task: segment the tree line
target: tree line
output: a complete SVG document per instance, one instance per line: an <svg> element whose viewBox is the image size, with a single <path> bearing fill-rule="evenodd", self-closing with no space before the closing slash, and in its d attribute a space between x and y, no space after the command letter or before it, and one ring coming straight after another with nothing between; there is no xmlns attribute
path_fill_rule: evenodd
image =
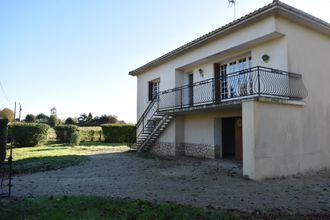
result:
<svg viewBox="0 0 330 220"><path fill-rule="evenodd" d="M55 127L56 125L63 124L69 124L81 126L99 126L103 124L105 124L126 123L123 121L118 120L117 116L113 115L107 115L105 114L99 117L98 116L92 117L94 116L90 113L88 114L84 113L82 114L78 117L69 117L67 118L63 121L55 116L57 115L52 115L48 116L43 113L36 115L31 114L27 114L24 120L25 122L30 123L36 122L49 124L51 127Z"/></svg>

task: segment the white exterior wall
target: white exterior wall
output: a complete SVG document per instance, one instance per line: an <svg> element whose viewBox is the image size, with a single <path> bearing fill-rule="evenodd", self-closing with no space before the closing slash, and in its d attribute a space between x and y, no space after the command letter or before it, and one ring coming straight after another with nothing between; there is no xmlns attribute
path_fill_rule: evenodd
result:
<svg viewBox="0 0 330 220"><path fill-rule="evenodd" d="M238 56L242 54L246 54L251 53L252 57L252 66L261 66L277 68L283 70L288 71L287 54L287 48L286 41L284 37L279 38L261 44L257 46L233 53L221 58L218 62L222 60L227 60L233 57ZM192 69L185 71L185 72L189 73L193 72L194 82L205 80L214 77L214 65L215 60L207 63L200 65ZM171 123L171 124L164 132L158 140L158 142L175 142L174 138L176 131L181 129L175 129L175 123ZM210 144L214 145L214 143L209 141L215 138L210 136L208 138L204 138L204 141L199 139L196 143L193 138L199 138L199 136L194 134L195 130L192 130L191 136L192 138L189 138L189 132L186 132L185 141L187 143ZM188 76L181 71L176 71L176 82L172 88L177 86L184 85L188 83ZM206 126L202 126L203 120L210 121L214 118L199 116L204 119L200 121L202 122L199 126L193 125L186 125L186 123L190 124L189 120L185 122L185 127L193 127L206 131L210 135L213 131ZM270 60L267 64L261 58L263 54L267 54L270 56ZM201 68L204 72L204 77L201 77L198 70ZM147 82L145 86L147 92Z"/></svg>
<svg viewBox="0 0 330 220"><path fill-rule="evenodd" d="M289 71L301 73L309 94L305 101L306 104L302 110L300 119L301 123L301 130L300 134L302 146L302 156L300 172L308 170L316 170L324 168L330 168L330 98L329 100L330 89L329 85L330 79L330 37L278 17L276 26L278 30L286 34L288 49L289 67Z"/></svg>
<svg viewBox="0 0 330 220"><path fill-rule="evenodd" d="M188 78L184 73L193 73L195 82L213 77L213 64L240 54L251 54L253 66L264 66L302 74L304 83L310 95L304 100L305 106L298 105L260 102L253 101L243 103L242 113L234 112L228 114L234 116L243 115L243 173L253 179L283 176L311 170L317 170L330 167L330 100L329 96L330 92L329 84L330 80L330 37L301 26L280 17L270 17L211 42L197 49L191 50L169 61L138 76L138 118L148 105L148 82L160 77L160 91L173 88L188 83ZM226 117L226 113L215 113L206 112L199 114L195 113L183 115L173 121L157 141L177 144L182 143L189 143L205 145L215 145L219 141L215 134L215 119ZM250 46L249 42L272 33L281 33L278 37ZM269 62L265 63L261 58L265 54L270 56ZM222 56L216 56L226 50L232 51ZM198 71L201 67L204 72L204 77L201 77ZM205 57L212 57L206 61Z"/></svg>
<svg viewBox="0 0 330 220"><path fill-rule="evenodd" d="M271 16L239 30L231 34L226 35L218 39L208 43L196 49L191 50L169 61L141 74L137 75L138 80L137 93L137 118L139 118L148 105L148 82L157 78L160 78L160 91L173 88L178 86L179 82L182 82L182 77L177 74L177 69L183 66L190 64L194 62L219 53L250 42L263 37L267 35L275 33L275 20L274 16ZM213 64L210 71L205 71L205 79L213 77ZM198 80L198 74L194 73L194 77Z"/></svg>
<svg viewBox="0 0 330 220"><path fill-rule="evenodd" d="M243 103L243 173L254 179L262 179L268 177L276 177L290 175L297 173L330 168L330 101L329 97L330 91L328 84L330 81L330 37L291 22L282 18L277 18L277 30L285 34L285 39L288 57L288 71L302 74L304 83L306 85L309 95L304 101L305 105L301 106L293 105L256 102L255 101Z"/></svg>
<svg viewBox="0 0 330 220"><path fill-rule="evenodd" d="M214 126L213 117L211 117L206 114L195 114L191 115L187 115L185 116L184 125L184 142L186 143L203 144L214 145L214 132L213 130Z"/></svg>
<svg viewBox="0 0 330 220"><path fill-rule="evenodd" d="M301 114L304 107L290 104L267 103L252 101L243 103L243 174L248 176L253 179L261 179L267 177L276 177L294 174L301 171L301 165L304 153L302 150L301 136L302 132L301 123Z"/></svg>
<svg viewBox="0 0 330 220"><path fill-rule="evenodd" d="M184 115L184 142L187 143L204 144L211 145L215 145L215 139L214 127L215 119L221 118L232 117L241 117L242 115L241 110L233 110L229 111L207 112L201 113L197 113Z"/></svg>
<svg viewBox="0 0 330 220"><path fill-rule="evenodd" d="M275 30L275 17L271 16L248 26L228 35L222 37L206 44L202 47L192 50L178 57L141 74L137 75L137 118L138 120L149 104L148 97L148 82L155 79L160 78L160 91L162 91L183 85L187 82L186 76L182 75L185 72L193 71L194 75L194 82L198 81L208 79L213 77L213 61L208 62L189 70L189 69L182 71L177 68L190 64L194 62L224 51L229 50L239 45L243 45L260 38L262 38L270 34L274 34ZM158 140L158 142L175 142L175 123L172 122L170 126L163 133ZM250 50L245 49L241 51L237 51L227 56L231 56L238 54L245 53ZM201 77L197 70L202 67L204 71L204 77ZM260 53L256 49L256 54Z"/></svg>
<svg viewBox="0 0 330 220"><path fill-rule="evenodd" d="M286 71L288 71L288 61L287 44L285 36L282 37L268 42L267 42L260 44L259 45L252 48L251 49L252 61L252 65L255 66L262 66L270 68L274 68ZM267 63L262 60L262 56L266 54L269 55L271 59Z"/></svg>
<svg viewBox="0 0 330 220"><path fill-rule="evenodd" d="M188 156L202 157L207 158L212 158L221 157L222 138L221 127L221 119L228 117L241 117L241 109L233 109L229 111L206 112L186 114L179 117L183 117L183 136L181 144L184 148L184 154Z"/></svg>
<svg viewBox="0 0 330 220"><path fill-rule="evenodd" d="M150 81L157 78L161 78L160 91L171 88L177 87L188 83L188 78L185 72L189 73L193 72L194 78L194 82L205 80L214 77L214 71L213 66L214 62L219 62L222 60L226 60L243 54L247 54L251 53L252 57L252 66L261 66L277 68L283 70L288 70L287 55L287 50L286 41L284 37L280 37L280 38L263 43L257 46L233 53L221 58L220 60L214 61L209 62L198 66L190 70L184 71L176 71L173 75L167 74L169 75L163 74L161 70L155 71L149 74L143 74L138 77L138 83L139 81L138 89L144 98L144 103L138 102L138 107L142 107L146 108L148 101L148 81ZM180 129L176 127L174 122L172 122L163 133L158 140L158 142L170 142L175 143L175 135ZM263 54L268 54L270 57L269 63L265 63L261 58ZM199 126L203 130L213 132L206 126ZM201 77L198 70L201 68L204 72L204 77ZM196 143L192 141L194 140L187 139L188 143ZM201 140L197 143L212 144L207 142L201 142ZM168 88L164 88L166 84ZM186 132L184 133L189 133L185 128ZM215 138L209 137L213 140ZM171 87L168 85L174 85ZM213 120L210 117L209 120ZM143 114L144 108L142 112Z"/></svg>

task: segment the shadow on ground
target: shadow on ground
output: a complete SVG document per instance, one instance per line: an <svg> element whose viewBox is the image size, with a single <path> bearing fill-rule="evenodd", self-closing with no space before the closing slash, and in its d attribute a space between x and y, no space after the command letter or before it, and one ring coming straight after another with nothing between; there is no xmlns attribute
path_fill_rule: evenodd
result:
<svg viewBox="0 0 330 220"><path fill-rule="evenodd" d="M30 173L41 172L43 171L54 170L71 166L78 165L89 160L89 157L84 155L65 155L61 156L52 156L38 157L34 157L16 160L13 161L13 174Z"/></svg>
<svg viewBox="0 0 330 220"><path fill-rule="evenodd" d="M86 146L84 147L93 146L108 147L113 147L128 146L124 143L113 143L97 142L82 142L81 141L80 146Z"/></svg>

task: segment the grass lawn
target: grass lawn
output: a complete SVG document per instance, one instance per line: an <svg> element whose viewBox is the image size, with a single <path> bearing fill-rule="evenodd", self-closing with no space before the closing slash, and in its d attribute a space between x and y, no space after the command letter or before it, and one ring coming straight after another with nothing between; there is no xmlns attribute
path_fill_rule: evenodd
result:
<svg viewBox="0 0 330 220"><path fill-rule="evenodd" d="M168 203L154 203L138 200L104 198L89 196L67 196L55 197L54 196L31 199L25 199L14 201L0 200L0 207L1 219L15 220L16 219L74 219L139 219L143 220L148 219L162 219L167 220L171 219L188 220L199 219L197 220L212 219L328 219L329 216L315 215L301 216L303 215L290 215L282 213L262 213L250 214L233 211L228 211L213 209L196 208L192 207Z"/></svg>
<svg viewBox="0 0 330 220"><path fill-rule="evenodd" d="M80 164L89 160L89 157L86 155L105 152L112 151L110 150L115 148L113 147L125 149L127 147L122 144L110 144L99 142L86 142L88 143L83 143L79 146L71 146L60 144L49 144L41 146L33 147L25 147L13 148L13 170L14 174L29 173L57 169ZM9 155L9 152L6 153Z"/></svg>
<svg viewBox="0 0 330 220"><path fill-rule="evenodd" d="M215 210L208 210L200 208L193 208L179 205L169 204L158 204L142 201L136 201L121 199L116 199L93 197L85 197L81 196L77 197L67 197L47 197L35 199L28 199L12 202L0 201L0 207L1 219L8 219L12 220L19 219L240 219L244 217L247 218L247 215L232 213L227 213Z"/></svg>

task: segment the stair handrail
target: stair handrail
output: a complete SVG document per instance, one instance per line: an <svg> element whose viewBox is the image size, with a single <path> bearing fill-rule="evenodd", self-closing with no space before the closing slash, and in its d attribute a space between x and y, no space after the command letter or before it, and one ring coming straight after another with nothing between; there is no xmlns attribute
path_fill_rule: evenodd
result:
<svg viewBox="0 0 330 220"><path fill-rule="evenodd" d="M137 148L137 152L138 152L142 151L148 141L149 139L150 141L150 139L155 132L157 132L157 129L158 131L161 125L162 123L163 125L163 121L167 119L169 115L165 115L167 116L163 117L163 119L158 123L157 124L152 132L142 145Z"/></svg>
<svg viewBox="0 0 330 220"><path fill-rule="evenodd" d="M141 124L143 125L143 129L145 127L147 123L145 125L144 122L146 117L149 113L152 108L156 102L159 102L159 99L157 98L153 98L143 113L140 117L135 126L129 134L128 137L128 143L131 148L131 145L135 143L137 135L137 131ZM153 113L151 117L156 113L158 109L158 105L157 103L157 108L155 112Z"/></svg>

